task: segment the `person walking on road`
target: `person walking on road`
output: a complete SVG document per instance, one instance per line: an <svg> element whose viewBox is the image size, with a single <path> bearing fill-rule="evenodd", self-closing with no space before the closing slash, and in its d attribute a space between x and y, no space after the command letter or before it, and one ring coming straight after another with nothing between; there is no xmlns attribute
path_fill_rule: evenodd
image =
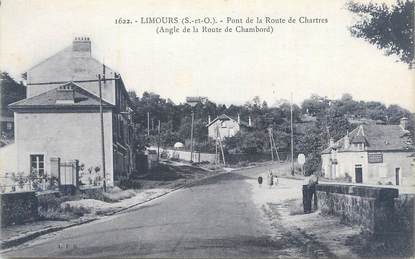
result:
<svg viewBox="0 0 415 259"><path fill-rule="evenodd" d="M273 184L273 179L274 181L272 171L270 170L268 175L267 176L267 182L269 186L269 188L272 188Z"/></svg>

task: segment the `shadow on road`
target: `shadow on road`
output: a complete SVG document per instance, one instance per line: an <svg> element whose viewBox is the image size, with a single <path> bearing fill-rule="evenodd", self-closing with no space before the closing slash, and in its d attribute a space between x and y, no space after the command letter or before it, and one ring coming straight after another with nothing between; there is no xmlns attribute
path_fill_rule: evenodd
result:
<svg viewBox="0 0 415 259"><path fill-rule="evenodd" d="M245 176L235 173L226 173L228 174L224 174L215 176L205 179L203 179L195 183L188 185L186 188L201 186L204 186L212 184L227 184L226 181L233 181L249 179L250 177Z"/></svg>

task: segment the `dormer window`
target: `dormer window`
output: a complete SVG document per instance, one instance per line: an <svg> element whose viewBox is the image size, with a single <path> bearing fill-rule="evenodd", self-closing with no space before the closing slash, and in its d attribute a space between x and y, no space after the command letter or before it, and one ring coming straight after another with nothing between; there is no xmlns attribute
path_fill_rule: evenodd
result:
<svg viewBox="0 0 415 259"><path fill-rule="evenodd" d="M356 150L364 150L364 143L356 143L353 145Z"/></svg>

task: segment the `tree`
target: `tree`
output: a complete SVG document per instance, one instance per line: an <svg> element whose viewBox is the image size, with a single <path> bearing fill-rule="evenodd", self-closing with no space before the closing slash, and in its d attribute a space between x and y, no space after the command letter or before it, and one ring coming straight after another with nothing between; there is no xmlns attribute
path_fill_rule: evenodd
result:
<svg viewBox="0 0 415 259"><path fill-rule="evenodd" d="M11 116L13 113L8 109L8 105L14 102L24 99L26 96L26 87L23 85L18 83L6 72L4 72L0 71L0 85L1 83L0 92L1 114L3 116Z"/></svg>
<svg viewBox="0 0 415 259"><path fill-rule="evenodd" d="M358 16L359 20L349 28L352 36L363 39L374 45L378 48L384 50L386 55L390 55L394 54L398 56L401 61L408 64L409 68L413 68L414 60L414 37L413 33L414 25L414 1L408 0L403 1L398 0L396 5L389 6L385 4L380 4L370 3L366 4L349 1L346 5L347 9Z"/></svg>

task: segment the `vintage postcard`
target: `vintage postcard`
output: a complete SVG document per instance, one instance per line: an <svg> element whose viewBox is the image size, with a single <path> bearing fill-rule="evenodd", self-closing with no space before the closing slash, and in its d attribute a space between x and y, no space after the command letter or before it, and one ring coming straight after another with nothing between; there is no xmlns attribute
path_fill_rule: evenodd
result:
<svg viewBox="0 0 415 259"><path fill-rule="evenodd" d="M414 0L256 0L248 1L226 0L153 0L0 0L0 123L1 128L0 151L0 258L7 258L268 258L393 258L414 256L415 149Z"/></svg>

